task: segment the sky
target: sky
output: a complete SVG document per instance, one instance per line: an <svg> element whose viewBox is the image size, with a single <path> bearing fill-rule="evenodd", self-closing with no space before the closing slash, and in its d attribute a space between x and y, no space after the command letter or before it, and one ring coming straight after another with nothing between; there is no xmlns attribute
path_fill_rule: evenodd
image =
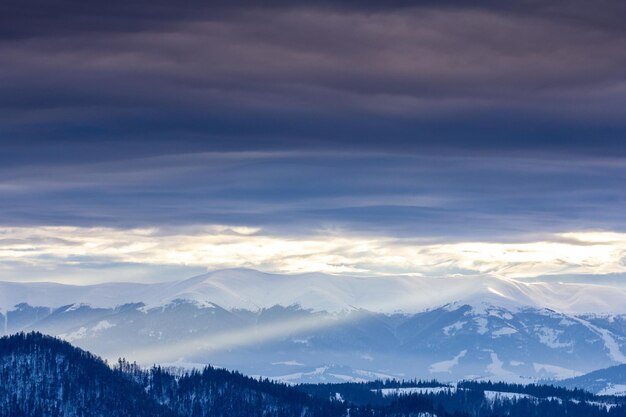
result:
<svg viewBox="0 0 626 417"><path fill-rule="evenodd" d="M87 0L8 0L0 2L0 280L65 282L79 284L114 281L150 282L181 278L217 268L244 267L283 273L318 272L358 275L490 275L512 279L583 274L589 279L626 272L626 25L626 3L620 0L494 1L327 0L311 1Z"/></svg>

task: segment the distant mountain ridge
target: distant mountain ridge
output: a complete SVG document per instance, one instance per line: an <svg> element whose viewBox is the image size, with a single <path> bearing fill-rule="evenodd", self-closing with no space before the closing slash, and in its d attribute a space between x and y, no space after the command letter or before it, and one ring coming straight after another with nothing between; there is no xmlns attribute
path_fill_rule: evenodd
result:
<svg viewBox="0 0 626 417"><path fill-rule="evenodd" d="M317 274L287 276L237 269L217 271L185 280L154 284L108 284L81 287L52 284L0 283L0 334L37 330L56 335L107 358L127 357L147 365L156 363L198 368L210 363L291 383L361 381L379 378L434 377L447 381L470 379L526 382L542 379L564 379L626 362L626 316L618 312L626 303L619 283L596 284L506 281L483 277L456 279L406 277L372 278L340 277ZM616 312L596 314L610 305Z"/></svg>
<svg viewBox="0 0 626 417"><path fill-rule="evenodd" d="M576 377L555 382L560 386L570 389L578 388L599 395L617 395L626 396L626 364L619 365L598 370Z"/></svg>
<svg viewBox="0 0 626 417"><path fill-rule="evenodd" d="M0 309L7 311L20 302L35 306L59 307L64 305L85 303L93 307L112 307L140 301L150 307L164 305L175 300L193 301L202 305L214 303L228 310L241 309L256 311L278 305L285 307L294 305L315 311L336 312L359 309L380 313L415 313L452 303L474 305L486 302L511 309L521 307L546 308L569 314L626 314L626 285L610 284L584 284L577 282L505 280L486 276L474 277L422 277L404 276L370 277L337 276L318 273L291 275L270 274L248 269L225 269L211 272L184 280L153 284L111 283L82 286L47 283L28 283L0 282Z"/></svg>

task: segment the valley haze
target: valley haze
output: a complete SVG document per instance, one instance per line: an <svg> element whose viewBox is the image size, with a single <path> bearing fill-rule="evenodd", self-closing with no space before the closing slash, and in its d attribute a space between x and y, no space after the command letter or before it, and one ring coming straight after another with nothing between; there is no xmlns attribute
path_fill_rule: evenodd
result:
<svg viewBox="0 0 626 417"><path fill-rule="evenodd" d="M56 335L114 361L123 356L147 366L154 364L198 369L208 363L291 383L361 381L383 378L437 378L441 380L484 379L525 382L571 378L594 370L625 363L626 319L626 289L619 275L598 284L580 284L584 277L570 277L569 281L541 278L518 280L487 277L349 277L315 273L296 275L270 274L248 269L231 269L215 271L183 280L151 284L113 283L79 286L50 283L0 283L0 305L5 334L34 330Z"/></svg>

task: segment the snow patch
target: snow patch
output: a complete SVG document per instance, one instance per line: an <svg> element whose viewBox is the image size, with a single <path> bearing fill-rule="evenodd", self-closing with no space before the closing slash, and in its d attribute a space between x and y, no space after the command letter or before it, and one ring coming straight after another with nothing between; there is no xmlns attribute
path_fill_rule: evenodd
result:
<svg viewBox="0 0 626 417"><path fill-rule="evenodd" d="M395 396L415 394L437 394L443 392L450 392L454 393L458 389L454 386L439 386L437 387L415 387L393 388L386 388L372 391L380 392L383 397L391 396Z"/></svg>
<svg viewBox="0 0 626 417"><path fill-rule="evenodd" d="M570 342L565 343L559 341L559 337L563 332L548 327L542 326L535 326L535 331L539 340L539 342L549 347L554 349L561 348L572 347L574 343Z"/></svg>
<svg viewBox="0 0 626 417"><path fill-rule="evenodd" d="M448 336L453 334L457 331L462 329L463 327L467 322L463 321L458 321L450 325L443 327L443 333Z"/></svg>
<svg viewBox="0 0 626 417"><path fill-rule="evenodd" d="M519 332L517 330L511 327L503 327L501 328L496 330L491 333L493 337L498 338L496 337L506 336L514 334Z"/></svg>
<svg viewBox="0 0 626 417"><path fill-rule="evenodd" d="M619 345L613 336L611 332L607 330L594 325L587 321L580 318L574 318L579 322L595 333L599 335L603 341L609 353L609 356L613 361L624 364L626 363L626 356L621 351Z"/></svg>
<svg viewBox="0 0 626 417"><path fill-rule="evenodd" d="M478 334L483 335L487 333L488 331L488 321L486 318L482 317L475 317L474 320L478 327L477 332Z"/></svg>
<svg viewBox="0 0 626 417"><path fill-rule="evenodd" d="M362 376L371 379L380 379L384 380L389 379L395 379L399 376L397 375L392 375L380 372L370 371L364 370L360 370L356 369L358 370L354 370L354 374Z"/></svg>
<svg viewBox="0 0 626 417"><path fill-rule="evenodd" d="M84 339L87 335L87 328L85 327L80 327L79 329L75 331L68 334L62 334L58 336L70 342L72 342L76 340Z"/></svg>
<svg viewBox="0 0 626 417"><path fill-rule="evenodd" d="M537 363L533 363L533 367L536 372L545 372L549 374L553 377L557 379L564 379L576 377L582 375L581 372L561 367L554 365Z"/></svg>
<svg viewBox="0 0 626 417"><path fill-rule="evenodd" d="M537 399L529 394L509 392L493 391L484 391L485 399L492 404L498 401L506 401L510 402L517 401L521 399Z"/></svg>
<svg viewBox="0 0 626 417"><path fill-rule="evenodd" d="M617 396L626 396L626 385L624 384L609 384L608 386L603 389L599 392L598 391L598 395Z"/></svg>
<svg viewBox="0 0 626 417"><path fill-rule="evenodd" d="M84 303L75 303L73 304L64 311L67 312L76 311L82 308L88 308L89 306L88 304Z"/></svg>
<svg viewBox="0 0 626 417"><path fill-rule="evenodd" d="M304 366L304 364L296 361L294 360L290 360L288 361L273 362L270 364L275 365L296 366Z"/></svg>
<svg viewBox="0 0 626 417"><path fill-rule="evenodd" d="M92 331L97 332L112 328L116 326L117 325L106 320L103 320L99 322L92 328Z"/></svg>
<svg viewBox="0 0 626 417"><path fill-rule="evenodd" d="M434 363L430 365L429 370L430 373L442 373L444 372L451 373L451 369L457 365L458 365L460 358L466 356L467 350L463 350L457 355L452 359Z"/></svg>
<svg viewBox="0 0 626 417"><path fill-rule="evenodd" d="M517 380L520 378L518 374L507 370L503 368L503 363L495 352L490 352L491 363L486 367L486 371L493 377L504 381L508 381Z"/></svg>

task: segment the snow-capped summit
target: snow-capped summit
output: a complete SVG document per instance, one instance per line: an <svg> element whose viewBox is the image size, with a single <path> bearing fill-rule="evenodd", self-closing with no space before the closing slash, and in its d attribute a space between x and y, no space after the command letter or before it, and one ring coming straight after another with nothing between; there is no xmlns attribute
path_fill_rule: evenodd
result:
<svg viewBox="0 0 626 417"><path fill-rule="evenodd" d="M165 305L176 300L186 300L202 305L217 305L228 310L239 309L257 311L275 306L297 306L303 309L333 313L361 309L381 313L414 313L450 304L479 306L485 304L517 309L525 307L546 308L569 314L626 314L626 288L618 284L585 284L570 282L505 280L486 276L460 277L425 277L403 276L367 277L337 276L315 273L292 275L271 274L248 269L225 269L211 272L184 280L151 284L111 283L85 286L66 285L49 283L0 283L0 309L7 310L21 302L36 306L57 307L69 304L82 303L97 307L112 307L126 303L141 302L150 307Z"/></svg>
<svg viewBox="0 0 626 417"><path fill-rule="evenodd" d="M246 269L230 269L211 272L184 280L151 284L111 284L76 286L45 283L0 283L0 323L4 334L25 330L38 330L62 337L80 346L113 359L122 356L145 363L210 363L293 382L313 378L362 378L366 375L384 375L452 380L463 378L498 379L522 382L542 378L567 378L597 369L626 362L626 315L626 291L619 280L587 285L576 281L561 282L551 279L527 281L499 279L485 276L465 277L356 277L319 274L286 275L272 274ZM342 369L318 374L317 369Z"/></svg>

